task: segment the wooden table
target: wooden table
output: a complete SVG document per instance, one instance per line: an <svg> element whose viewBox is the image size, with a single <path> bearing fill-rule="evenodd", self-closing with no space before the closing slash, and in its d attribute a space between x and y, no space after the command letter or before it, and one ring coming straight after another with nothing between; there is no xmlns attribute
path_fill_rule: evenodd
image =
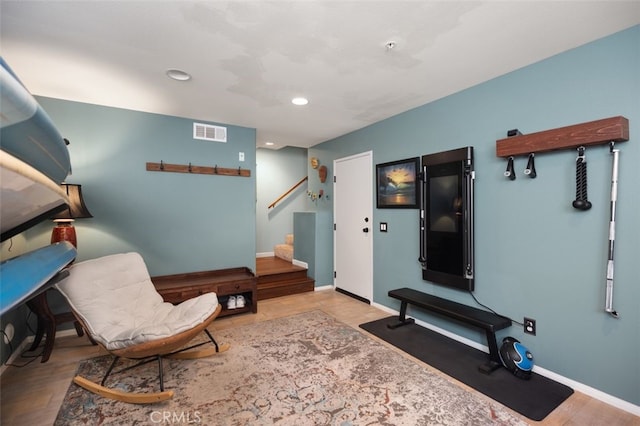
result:
<svg viewBox="0 0 640 426"><path fill-rule="evenodd" d="M73 321L76 332L79 337L84 335L82 327L71 312L67 312L58 314L54 314L50 309L47 298L47 293L55 290L51 289L42 292L28 301L27 305L36 315L38 320L37 324L37 328L34 341L28 351L34 351L40 344L45 333L46 338L41 361L43 364L49 360L54 344L57 326L64 323Z"/></svg>

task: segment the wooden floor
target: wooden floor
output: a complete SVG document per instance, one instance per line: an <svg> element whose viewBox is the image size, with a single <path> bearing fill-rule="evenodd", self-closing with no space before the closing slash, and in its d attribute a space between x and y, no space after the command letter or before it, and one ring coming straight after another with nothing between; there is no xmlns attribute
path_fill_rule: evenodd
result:
<svg viewBox="0 0 640 426"><path fill-rule="evenodd" d="M39 359L21 368L7 367L1 378L0 399L0 425L50 425L54 421L63 398L80 360L100 355L105 353L89 343L86 337L78 338L73 334L56 339L54 350L49 361L42 365ZM331 290L325 290L259 301L257 314L249 313L221 318L214 321L210 329L215 337L215 330L264 321L275 318L318 309L355 328L362 323L385 317L390 314ZM546 425L640 425L640 418L589 397L576 391L572 396L553 412L543 422L535 422L513 413L528 423ZM384 344L429 369L430 367L380 340ZM463 384L448 378L469 391L475 392ZM19 358L15 363L25 363L24 359ZM122 424L128 424L124 418Z"/></svg>

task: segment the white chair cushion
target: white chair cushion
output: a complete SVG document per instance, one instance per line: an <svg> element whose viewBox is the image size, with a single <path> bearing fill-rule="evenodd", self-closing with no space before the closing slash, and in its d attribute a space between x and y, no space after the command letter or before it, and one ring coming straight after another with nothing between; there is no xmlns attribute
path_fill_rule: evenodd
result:
<svg viewBox="0 0 640 426"><path fill-rule="evenodd" d="M110 350L120 349L146 342L166 338L190 329L201 323L217 309L218 301L215 293L206 293L175 306L164 301L153 285L142 257L137 253L127 253L106 256L74 264L69 269L69 276L56 285L58 290L65 296L72 308L84 321L92 338Z"/></svg>

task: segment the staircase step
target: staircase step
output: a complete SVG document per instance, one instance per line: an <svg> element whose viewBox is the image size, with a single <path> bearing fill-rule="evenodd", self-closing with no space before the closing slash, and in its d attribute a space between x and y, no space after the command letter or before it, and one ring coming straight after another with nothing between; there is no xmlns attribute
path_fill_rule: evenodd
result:
<svg viewBox="0 0 640 426"><path fill-rule="evenodd" d="M264 289L282 287L291 286L300 283L304 283L315 282L312 278L306 276L302 278L296 278L284 279L276 281L261 282L259 279L257 282L257 290Z"/></svg>
<svg viewBox="0 0 640 426"><path fill-rule="evenodd" d="M315 280L312 279L305 276L305 278L301 278L285 279L278 281L261 282L258 278L257 289L257 299L262 300L289 295L313 291L315 286Z"/></svg>
<svg viewBox="0 0 640 426"><path fill-rule="evenodd" d="M279 281L306 279L307 277L307 270L302 270L298 271L286 272L274 273L276 274L260 275L258 277L258 283L281 282Z"/></svg>
<svg viewBox="0 0 640 426"><path fill-rule="evenodd" d="M301 293L315 290L315 281L307 276L307 269L292 264L276 257L269 257L267 258L258 258L256 263L257 277L257 300L263 300L288 295Z"/></svg>

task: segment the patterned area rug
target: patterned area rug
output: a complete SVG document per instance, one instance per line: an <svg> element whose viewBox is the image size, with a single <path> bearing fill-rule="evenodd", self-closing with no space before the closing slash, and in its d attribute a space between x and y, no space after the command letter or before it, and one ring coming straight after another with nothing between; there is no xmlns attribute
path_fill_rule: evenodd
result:
<svg viewBox="0 0 640 426"><path fill-rule="evenodd" d="M231 343L231 350L210 358L194 360L166 360L164 370L165 388L176 391L172 400L149 405L134 405L101 398L71 383L54 425L149 424L272 425L477 425L485 424L512 425L526 425L499 404L482 396L467 391L443 377L429 371L360 332L319 311L315 311L214 333L217 341ZM106 385L126 391L158 391L157 363L153 362L110 378ZM110 355L84 361L79 365L78 373L99 383L110 362Z"/></svg>

